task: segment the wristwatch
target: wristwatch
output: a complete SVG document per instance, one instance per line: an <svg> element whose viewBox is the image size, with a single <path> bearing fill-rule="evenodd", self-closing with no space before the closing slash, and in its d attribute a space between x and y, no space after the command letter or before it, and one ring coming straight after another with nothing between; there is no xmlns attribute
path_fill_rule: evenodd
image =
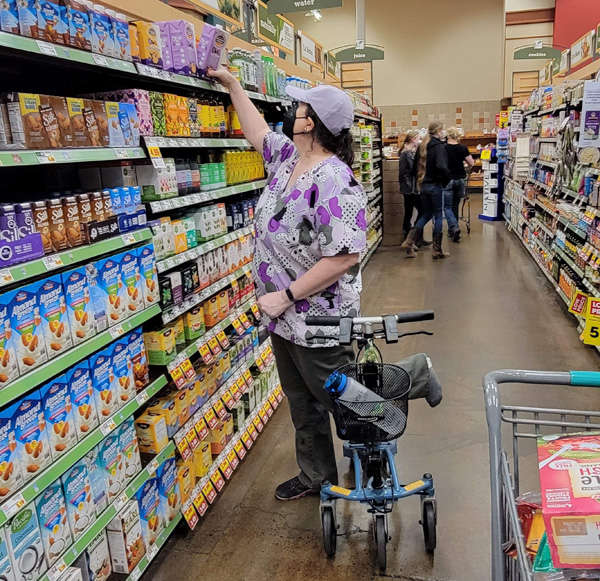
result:
<svg viewBox="0 0 600 581"><path fill-rule="evenodd" d="M290 288L289 287L285 289L285 292L289 300L294 303L296 302L296 300Z"/></svg>

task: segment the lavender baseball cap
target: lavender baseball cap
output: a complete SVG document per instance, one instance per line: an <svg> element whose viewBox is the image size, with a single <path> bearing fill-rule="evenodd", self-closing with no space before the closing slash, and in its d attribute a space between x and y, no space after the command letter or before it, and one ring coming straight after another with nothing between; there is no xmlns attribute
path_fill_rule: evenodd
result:
<svg viewBox="0 0 600 581"><path fill-rule="evenodd" d="M335 136L339 135L344 129L348 129L352 126L354 118L354 110L352 102L349 96L343 91L335 87L328 85L321 85L313 88L307 91L290 85L286 87L286 93L292 98L296 100L310 105L326 128Z"/></svg>

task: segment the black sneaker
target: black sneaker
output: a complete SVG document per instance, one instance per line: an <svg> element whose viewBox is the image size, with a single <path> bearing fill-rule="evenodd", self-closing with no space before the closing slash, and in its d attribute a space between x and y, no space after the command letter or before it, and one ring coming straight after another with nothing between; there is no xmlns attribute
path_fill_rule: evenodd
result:
<svg viewBox="0 0 600 581"><path fill-rule="evenodd" d="M459 243L460 242L461 230L458 228L453 232L452 239L455 243Z"/></svg>
<svg viewBox="0 0 600 581"><path fill-rule="evenodd" d="M297 476L278 486L275 493L276 500L286 501L295 500L308 495L319 494L320 489L305 486L300 480L298 476Z"/></svg>

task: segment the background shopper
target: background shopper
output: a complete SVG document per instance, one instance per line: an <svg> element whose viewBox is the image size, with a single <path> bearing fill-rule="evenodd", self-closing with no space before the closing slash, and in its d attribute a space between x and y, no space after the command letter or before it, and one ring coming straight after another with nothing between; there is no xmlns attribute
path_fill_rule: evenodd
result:
<svg viewBox="0 0 600 581"><path fill-rule="evenodd" d="M416 151L413 172L416 177L416 187L420 193L423 213L400 248L410 257L414 255L413 245L423 234L423 229L430 220L434 220L432 259L444 258L450 255L442 251L443 223L443 189L450 180L447 156L442 139L444 124L440 121L432 121L429 126L427 135Z"/></svg>
<svg viewBox="0 0 600 581"><path fill-rule="evenodd" d="M264 156L268 174L268 184L259 200L255 214L256 233L253 272L259 298L258 304L270 333L282 387L289 400L290 410L296 433L296 455L301 473L277 487L276 496L279 500L292 500L319 491L323 480L337 483L337 470L328 410L332 406L322 385L333 370L355 360L351 346L338 346L337 341L318 337L332 334L332 328L306 327L306 315L356 316L360 310L359 294L362 287L360 275L359 254L366 246L366 195L350 169L354 158L350 130L354 117L353 105L349 97L341 90L325 85L306 91L293 87L287 87L288 94L297 101L284 120L284 135L271 132L263 118L231 73L221 67L209 73L228 88L246 138Z"/></svg>
<svg viewBox="0 0 600 581"><path fill-rule="evenodd" d="M404 202L404 219L403 223L404 237L406 238L413 224L413 218L414 210L417 209L417 216L415 222L422 216L423 212L419 194L416 189L416 179L413 170L415 152L421 140L419 131L412 130L407 132L405 139L399 150L399 182L400 192L403 196ZM431 241L424 241L421 236L421 240L416 240L415 246L418 248L425 244L427 246L431 245ZM415 253L411 253L408 257L415 257Z"/></svg>
<svg viewBox="0 0 600 581"><path fill-rule="evenodd" d="M448 166L450 173L451 180L445 188L443 193L444 201L444 213L448 226L448 236L452 238L454 242L459 242L461 233L458 221L460 200L465 197L465 185L466 179L465 162L470 169L475 163L467 147L460 144L461 135L461 130L454 126L447 129L447 140L445 147L448 158Z"/></svg>

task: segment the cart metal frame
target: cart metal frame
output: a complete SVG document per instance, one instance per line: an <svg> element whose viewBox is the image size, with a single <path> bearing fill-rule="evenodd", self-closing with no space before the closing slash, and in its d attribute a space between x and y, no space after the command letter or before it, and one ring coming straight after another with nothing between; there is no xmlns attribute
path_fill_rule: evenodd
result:
<svg viewBox="0 0 600 581"><path fill-rule="evenodd" d="M580 371L560 372L513 370L492 371L484 377L483 384L486 416L489 438L491 499L491 565L492 581L533 581L532 565L527 552L519 521L516 499L519 495L519 442L521 438L535 439L542 435L561 432L600 430L600 412L549 408L501 405L500 385L505 383L590 387L600 387L600 372L584 372ZM512 425L512 459L508 454L502 443L502 423ZM503 546L510 542L515 544L517 552L516 559L504 554Z"/></svg>

